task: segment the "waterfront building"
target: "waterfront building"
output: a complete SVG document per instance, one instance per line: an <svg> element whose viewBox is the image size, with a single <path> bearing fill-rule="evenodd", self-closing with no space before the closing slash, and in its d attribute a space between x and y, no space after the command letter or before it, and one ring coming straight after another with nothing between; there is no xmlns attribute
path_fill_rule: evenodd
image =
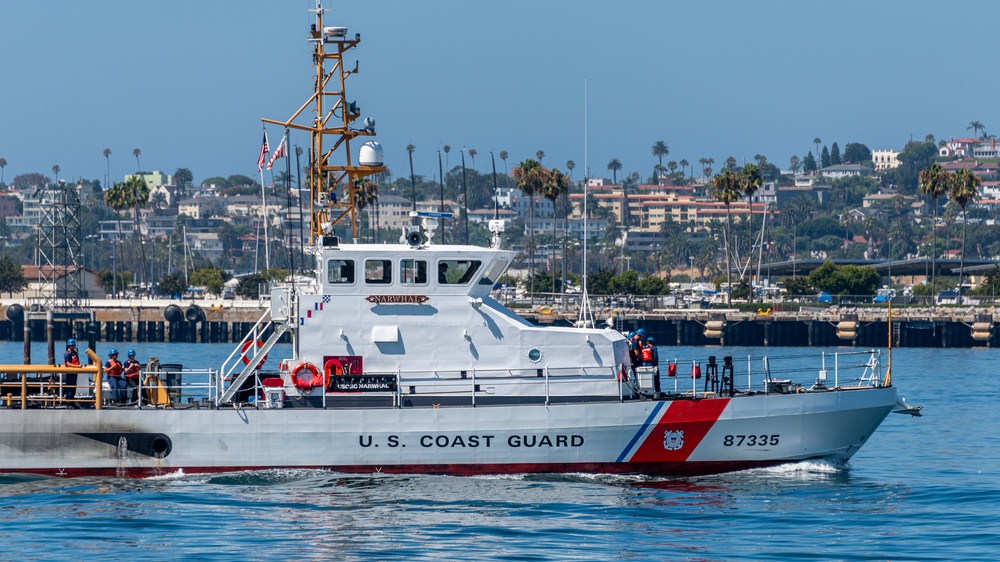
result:
<svg viewBox="0 0 1000 562"><path fill-rule="evenodd" d="M875 166L875 171L879 172L897 168L902 164L898 159L899 151L889 150L872 150L872 159Z"/></svg>

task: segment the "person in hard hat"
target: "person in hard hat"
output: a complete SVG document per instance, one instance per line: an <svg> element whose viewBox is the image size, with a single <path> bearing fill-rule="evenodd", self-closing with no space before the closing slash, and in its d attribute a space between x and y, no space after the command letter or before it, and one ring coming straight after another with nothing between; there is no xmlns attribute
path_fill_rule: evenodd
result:
<svg viewBox="0 0 1000 562"><path fill-rule="evenodd" d="M629 332L628 339L629 337L629 354L633 371L642 364L642 340L639 332Z"/></svg>
<svg viewBox="0 0 1000 562"><path fill-rule="evenodd" d="M653 376L653 383L654 391L658 397L660 393L660 379L658 365L658 353L655 344L655 339L652 337L648 337L642 351L643 366L650 366L654 367Z"/></svg>
<svg viewBox="0 0 1000 562"><path fill-rule="evenodd" d="M111 390L111 404L123 404L127 396L128 387L123 376L124 371L124 367L118 359L119 354L117 348L112 348L109 352L109 358L104 367L104 371Z"/></svg>
<svg viewBox="0 0 1000 562"><path fill-rule="evenodd" d="M74 373L64 373L62 376L62 397L65 401L75 399L78 374ZM66 350L64 354L64 366L71 367L82 367L77 349L77 341L73 338L69 338L66 343Z"/></svg>
<svg viewBox="0 0 1000 562"><path fill-rule="evenodd" d="M137 389L140 383L140 377L141 365L136 358L136 351L133 349L129 349L127 358L124 364L124 378L128 388L127 397L129 402L135 402L137 395Z"/></svg>

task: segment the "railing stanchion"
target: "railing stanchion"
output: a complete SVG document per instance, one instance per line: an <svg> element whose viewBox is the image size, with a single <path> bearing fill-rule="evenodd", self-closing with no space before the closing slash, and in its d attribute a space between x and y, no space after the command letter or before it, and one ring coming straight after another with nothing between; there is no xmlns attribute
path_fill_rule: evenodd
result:
<svg viewBox="0 0 1000 562"><path fill-rule="evenodd" d="M839 387L839 352L835 352L834 356L835 368L835 388Z"/></svg>

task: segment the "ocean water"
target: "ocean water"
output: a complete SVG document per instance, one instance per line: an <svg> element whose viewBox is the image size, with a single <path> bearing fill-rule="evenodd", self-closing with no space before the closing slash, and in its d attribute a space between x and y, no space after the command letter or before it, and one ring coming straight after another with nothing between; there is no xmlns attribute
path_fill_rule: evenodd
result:
<svg viewBox="0 0 1000 562"><path fill-rule="evenodd" d="M434 476L349 475L307 470L279 470L213 475L171 475L149 479L0 477L0 550L5 558L30 559L109 558L264 559L602 560L769 560L788 559L845 560L996 560L1000 543L1000 432L997 375L998 351L986 349L900 349L894 353L893 381L910 404L925 406L921 418L892 414L851 462L843 466L814 462L695 478L654 478L572 474L465 478ZM193 367L218 366L232 350L229 345L136 344L140 357L152 356ZM711 348L661 348L661 358L757 354L760 350ZM0 361L19 361L23 354L18 344L0 344ZM770 348L768 355L807 354L815 350ZM815 374L803 373L796 382L810 383ZM44 347L33 351L36 360L45 358Z"/></svg>

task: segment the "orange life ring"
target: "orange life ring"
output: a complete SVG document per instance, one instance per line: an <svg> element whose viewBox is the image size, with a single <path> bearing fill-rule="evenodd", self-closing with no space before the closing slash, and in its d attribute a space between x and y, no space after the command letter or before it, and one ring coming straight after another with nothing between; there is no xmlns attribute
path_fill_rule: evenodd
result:
<svg viewBox="0 0 1000 562"><path fill-rule="evenodd" d="M335 359L329 359L324 365L324 371L328 381L335 376L340 376L344 374L344 369L343 365L339 360Z"/></svg>
<svg viewBox="0 0 1000 562"><path fill-rule="evenodd" d="M325 388L329 389L332 378L336 376L340 376L344 374L344 368L342 363L336 359L329 359L324 363Z"/></svg>
<svg viewBox="0 0 1000 562"><path fill-rule="evenodd" d="M324 377L314 365L308 362L303 362L294 369L291 374L292 380L296 387L302 390L311 390L316 387L325 386Z"/></svg>
<svg viewBox="0 0 1000 562"><path fill-rule="evenodd" d="M247 355L247 351L255 344L258 350L264 346L263 342L259 340L248 340L241 346L241 359L246 364L250 364L250 359ZM265 363L269 355L265 354L255 368L259 370Z"/></svg>

